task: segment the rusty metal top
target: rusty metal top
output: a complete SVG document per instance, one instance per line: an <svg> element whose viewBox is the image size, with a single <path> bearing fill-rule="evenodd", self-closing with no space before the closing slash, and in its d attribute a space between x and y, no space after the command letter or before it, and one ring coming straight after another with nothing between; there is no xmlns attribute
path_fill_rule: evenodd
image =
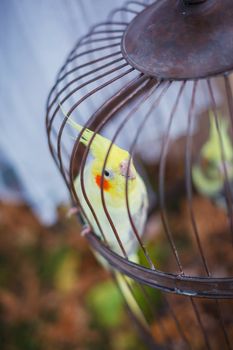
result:
<svg viewBox="0 0 233 350"><path fill-rule="evenodd" d="M226 73L233 70L233 0L213 0L199 1L190 3L182 0L166 0L159 1L142 11L129 25L122 39L122 51L124 56L131 66L146 74L162 79L171 79L176 80L204 78L220 74Z"/></svg>

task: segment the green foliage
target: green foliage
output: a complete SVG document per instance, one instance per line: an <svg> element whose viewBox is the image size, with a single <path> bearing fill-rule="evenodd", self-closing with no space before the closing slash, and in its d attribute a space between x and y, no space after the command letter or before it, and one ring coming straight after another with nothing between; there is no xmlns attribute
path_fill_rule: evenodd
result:
<svg viewBox="0 0 233 350"><path fill-rule="evenodd" d="M59 263L56 271L54 275L54 284L56 288L60 291L64 293L71 291L74 287L76 283L77 279L77 275L78 265L77 255L74 251L70 250L68 250L66 254L63 255L63 259L59 260Z"/></svg>
<svg viewBox="0 0 233 350"><path fill-rule="evenodd" d="M136 338L134 333L130 332L127 328L127 330L123 330L115 335L113 342L112 340L111 348L114 350L146 350L146 349L145 345L141 343L140 339L138 339Z"/></svg>
<svg viewBox="0 0 233 350"><path fill-rule="evenodd" d="M3 255L0 255L0 285L1 287L5 287L7 285L8 281L11 276L10 275L9 262L7 258Z"/></svg>
<svg viewBox="0 0 233 350"><path fill-rule="evenodd" d="M55 285L61 287L61 277L63 273L64 280L66 277L66 273L70 273L69 269L74 270L78 270L74 267L78 265L78 254L75 254L72 249L66 246L61 246L47 252L43 252L43 255L37 263L38 265L39 275L41 279L44 283L55 282Z"/></svg>
<svg viewBox="0 0 233 350"><path fill-rule="evenodd" d="M38 341L38 339L35 335L37 326L31 322L30 323L26 322L21 322L10 326L0 322L0 335L1 333L0 342L0 348L2 349L17 350L40 350L42 349ZM11 344L10 348L8 347L9 340L10 338Z"/></svg>
<svg viewBox="0 0 233 350"><path fill-rule="evenodd" d="M107 281L93 287L88 294L86 298L87 305L91 309L97 322L103 327L115 327L121 323L123 315L123 299L114 282L110 281Z"/></svg>
<svg viewBox="0 0 233 350"><path fill-rule="evenodd" d="M192 252L192 242L188 233L189 232L183 231L185 232L178 232L180 233L176 235L176 246L178 250L187 252L191 250Z"/></svg>

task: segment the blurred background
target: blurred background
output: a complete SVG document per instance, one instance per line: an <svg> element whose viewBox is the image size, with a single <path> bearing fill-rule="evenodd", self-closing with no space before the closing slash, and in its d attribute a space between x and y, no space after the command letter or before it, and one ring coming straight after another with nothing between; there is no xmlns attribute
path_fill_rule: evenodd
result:
<svg viewBox="0 0 233 350"><path fill-rule="evenodd" d="M105 20L112 9L121 6L125 1L101 0L43 0L39 1L21 0L0 0L0 65L1 69L0 92L1 111L0 158L0 349L44 350L83 349L117 350L146 349L128 315L121 295L109 275L94 258L84 238L80 236L80 227L75 217L68 218L69 194L49 152L45 127L45 111L46 99L59 69L73 46L91 25ZM195 350L206 349L203 333L190 306L190 299L171 295L166 299L159 291L147 290L153 302L153 310L144 304L146 313L153 312L151 327L153 335L159 344L168 342L172 348L182 350L187 338ZM215 275L221 276L232 275L232 251L228 240L224 241L222 233L226 226L226 219L221 210L214 207L211 201L195 194L193 204L209 261ZM171 218L179 248L188 267L187 273L193 275L201 274L195 253L187 201L182 197L179 207L172 207ZM184 157L182 151L185 147L186 113L192 90L187 82L187 93L183 95L177 121L172 131L177 140L168 168L169 178L185 178L178 159ZM148 246L155 262L160 262L161 271L174 271L174 264L164 234L157 217L153 216L147 227L152 244ZM224 342L224 336L219 325L215 302L198 300L198 307L202 314L202 319L212 343L212 349L219 349ZM158 116L163 113L162 133L166 128L169 115L168 110L177 87L175 82L166 97L166 102L159 111ZM208 122L208 104L200 82L197 108L199 117L205 116L206 126ZM233 337L232 314L233 303L221 301L222 310L229 333L229 337ZM155 149L147 147L147 173L154 181ZM145 132L145 138L152 142L158 129L158 123L153 122ZM181 343L177 320L171 319L170 303L184 329L183 339ZM221 105L221 87L215 90L217 103ZM211 222L205 223L208 216L212 218Z"/></svg>
<svg viewBox="0 0 233 350"><path fill-rule="evenodd" d="M67 219L66 215L69 208L69 197L63 181L55 166L48 149L45 127L45 107L47 95L54 81L57 72L74 43L85 33L92 24L105 20L107 15L116 4L114 0L50 0L34 1L0 0L0 7L0 65L1 69L0 92L1 115L0 122L1 133L0 138L0 348L9 350L20 349L26 350L39 349L128 349L143 348L129 322L123 307L123 300L106 272L101 268L92 255L84 239L79 236L79 227L76 219ZM117 6L124 2L119 0Z"/></svg>

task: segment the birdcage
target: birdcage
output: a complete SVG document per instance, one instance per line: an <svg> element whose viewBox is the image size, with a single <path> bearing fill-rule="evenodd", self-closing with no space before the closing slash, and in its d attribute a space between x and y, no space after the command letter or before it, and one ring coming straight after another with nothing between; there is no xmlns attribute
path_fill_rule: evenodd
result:
<svg viewBox="0 0 233 350"><path fill-rule="evenodd" d="M72 205L77 208L78 215L84 226L88 225L93 229L84 234L93 249L106 260L112 271L120 271L145 318L147 326L142 327L135 317L150 348L157 349L217 349L221 348L231 349L231 340L233 335L232 312L233 283L232 270L233 224L232 180L233 148L232 140L233 108L231 73L233 66L233 48L232 31L233 1L207 0L158 0L153 2L129 1L121 8L117 8L108 16L107 21L96 25L76 43L59 72L54 85L48 97L46 123L50 151L70 192ZM104 174L111 151L115 144L128 151L130 155L125 169L124 202L123 207L131 227L130 241L139 258L137 263L125 246L123 227L112 219L104 186ZM110 141L105 154L99 182L99 204L94 203L86 188L85 169L91 160L91 146L97 134L101 134ZM132 162L146 185L149 203L143 231L131 211L130 196L130 174ZM93 132L87 146L83 145L82 138L87 128ZM102 207L104 216L98 217L98 206ZM79 133L73 126L75 122L82 126ZM168 324L174 328L174 333L170 335L167 329ZM75 184L78 177L82 200ZM121 210L118 221L124 221ZM102 229L103 222L109 223ZM161 307L156 309L158 301Z"/></svg>

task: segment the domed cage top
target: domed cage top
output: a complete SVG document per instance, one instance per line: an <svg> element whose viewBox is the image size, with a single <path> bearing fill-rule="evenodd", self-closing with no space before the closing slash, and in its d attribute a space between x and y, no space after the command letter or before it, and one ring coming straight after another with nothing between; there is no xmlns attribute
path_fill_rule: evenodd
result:
<svg viewBox="0 0 233 350"><path fill-rule="evenodd" d="M233 113L231 71L233 67L233 41L229 34L232 27L233 6L230 1L221 2L216 0L198 1L157 1L151 5L137 1L127 1L124 7L114 10L105 22L96 25L76 43L59 72L48 98L46 124L50 150L70 192L73 205L81 209L81 221L89 223L75 187L75 179L79 176L83 195L100 234L90 233L86 235L92 247L106 259L110 265L139 282L165 291L192 296L215 298L233 298L232 266L229 262L232 256L233 232L233 204L232 200L233 152L228 151L222 131L224 127L228 138L232 141ZM132 241L139 251L140 263L134 261L122 242L123 232L118 232L108 210L103 180L109 155L114 144L128 150L130 156L126 172L124 209L128 216L132 230ZM104 135L110 142L103 165L100 195L105 217L116 243L113 247L108 240L108 235L101 227L101 221L85 188L85 167L91 159L90 148L96 134ZM131 210L128 179L132 162L146 185L149 199L148 219L143 234L139 231ZM203 150L210 137L211 126L216 135L218 169L207 174L206 181L211 184L213 173L217 172L221 195L208 196L195 185L195 166L205 170L209 159L202 159ZM80 142L86 128L94 132L87 147ZM211 248L213 240L219 240L219 253L213 260ZM71 125L77 121L83 128L79 133ZM158 254L159 249L166 252L163 257ZM229 256L222 253L227 249Z"/></svg>

